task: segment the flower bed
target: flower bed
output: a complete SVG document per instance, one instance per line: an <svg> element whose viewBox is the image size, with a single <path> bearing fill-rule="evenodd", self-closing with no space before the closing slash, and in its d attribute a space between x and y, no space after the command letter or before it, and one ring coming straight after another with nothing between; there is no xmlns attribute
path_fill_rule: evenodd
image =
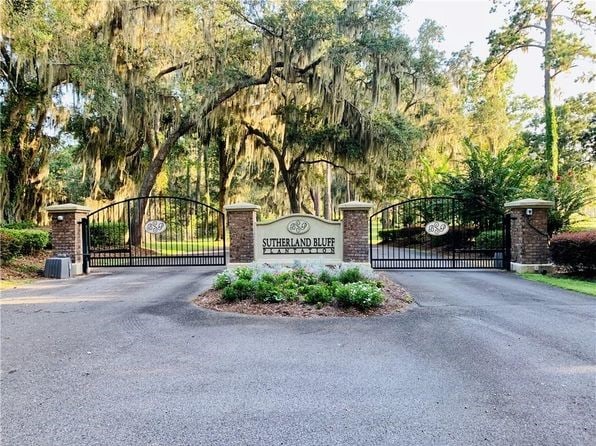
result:
<svg viewBox="0 0 596 446"><path fill-rule="evenodd" d="M405 290L382 276L375 274L369 266L346 264L336 266L326 266L322 264L296 264L291 267L278 265L257 264L228 269L216 277L213 289L200 296L196 301L198 305L221 311L300 317L385 314L403 309L411 301Z"/></svg>

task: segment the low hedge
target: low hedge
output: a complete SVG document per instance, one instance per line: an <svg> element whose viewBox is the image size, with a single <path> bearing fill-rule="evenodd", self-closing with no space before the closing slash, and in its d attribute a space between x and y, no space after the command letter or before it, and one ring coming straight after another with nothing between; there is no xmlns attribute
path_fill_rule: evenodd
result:
<svg viewBox="0 0 596 446"><path fill-rule="evenodd" d="M553 236L550 242L550 250L552 261L557 265L576 272L585 271L596 272L596 230L581 232L563 233Z"/></svg>
<svg viewBox="0 0 596 446"><path fill-rule="evenodd" d="M18 256L31 254L42 250L48 246L50 241L50 237L49 233L43 230L33 229L14 229L0 228L0 248L2 262L6 262Z"/></svg>
<svg viewBox="0 0 596 446"><path fill-rule="evenodd" d="M92 246L118 246L124 244L126 237L127 227L126 223L120 222L108 222L102 223L93 224L89 226L90 241Z"/></svg>
<svg viewBox="0 0 596 446"><path fill-rule="evenodd" d="M500 249L504 246L503 239L503 230L489 230L487 231L483 231L478 234L475 239L475 248L480 249Z"/></svg>
<svg viewBox="0 0 596 446"><path fill-rule="evenodd" d="M379 230L378 235L382 242L394 242L406 238L415 237L425 231L424 227L414 226L416 227L407 227L397 228L383 229Z"/></svg>

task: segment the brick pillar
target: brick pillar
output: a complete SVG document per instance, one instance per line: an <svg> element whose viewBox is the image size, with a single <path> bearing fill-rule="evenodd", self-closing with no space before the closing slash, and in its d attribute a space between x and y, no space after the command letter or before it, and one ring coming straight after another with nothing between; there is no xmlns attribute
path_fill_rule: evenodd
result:
<svg viewBox="0 0 596 446"><path fill-rule="evenodd" d="M555 205L552 201L533 199L524 199L516 201L505 203L505 208L511 217L511 270L518 272L527 272L542 271L550 268L547 229L547 211Z"/></svg>
<svg viewBox="0 0 596 446"><path fill-rule="evenodd" d="M91 209L83 206L69 203L70 204L52 205L46 208L51 220L52 246L52 255L61 257L66 256L71 258L73 274L82 274L82 229L81 220L87 216Z"/></svg>
<svg viewBox="0 0 596 446"><path fill-rule="evenodd" d="M227 217L227 223L230 236L230 255L229 259L230 263L249 263L254 261L255 257L255 252L256 212L260 210L260 206L247 203L238 203L224 206Z"/></svg>
<svg viewBox="0 0 596 446"><path fill-rule="evenodd" d="M369 262L369 212L373 204L354 201L338 205L343 214L343 258L344 262L359 262L364 263Z"/></svg>

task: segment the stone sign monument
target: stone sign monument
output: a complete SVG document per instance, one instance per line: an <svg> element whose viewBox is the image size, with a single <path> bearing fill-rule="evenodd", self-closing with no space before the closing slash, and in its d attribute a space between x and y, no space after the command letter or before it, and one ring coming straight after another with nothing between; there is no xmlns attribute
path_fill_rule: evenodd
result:
<svg viewBox="0 0 596 446"><path fill-rule="evenodd" d="M341 262L343 258L342 223L330 221L314 216L306 214L291 214L270 222L260 222L256 224L255 251L255 261L291 262L295 260L319 260L329 262Z"/></svg>

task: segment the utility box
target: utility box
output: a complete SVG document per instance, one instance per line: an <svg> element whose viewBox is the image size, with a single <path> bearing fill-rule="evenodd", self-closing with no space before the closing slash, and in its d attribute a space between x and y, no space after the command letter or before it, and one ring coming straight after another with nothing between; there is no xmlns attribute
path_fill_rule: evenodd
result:
<svg viewBox="0 0 596 446"><path fill-rule="evenodd" d="M66 279L71 277L71 261L70 257L53 257L46 260L44 270L44 276L48 278L62 279Z"/></svg>

